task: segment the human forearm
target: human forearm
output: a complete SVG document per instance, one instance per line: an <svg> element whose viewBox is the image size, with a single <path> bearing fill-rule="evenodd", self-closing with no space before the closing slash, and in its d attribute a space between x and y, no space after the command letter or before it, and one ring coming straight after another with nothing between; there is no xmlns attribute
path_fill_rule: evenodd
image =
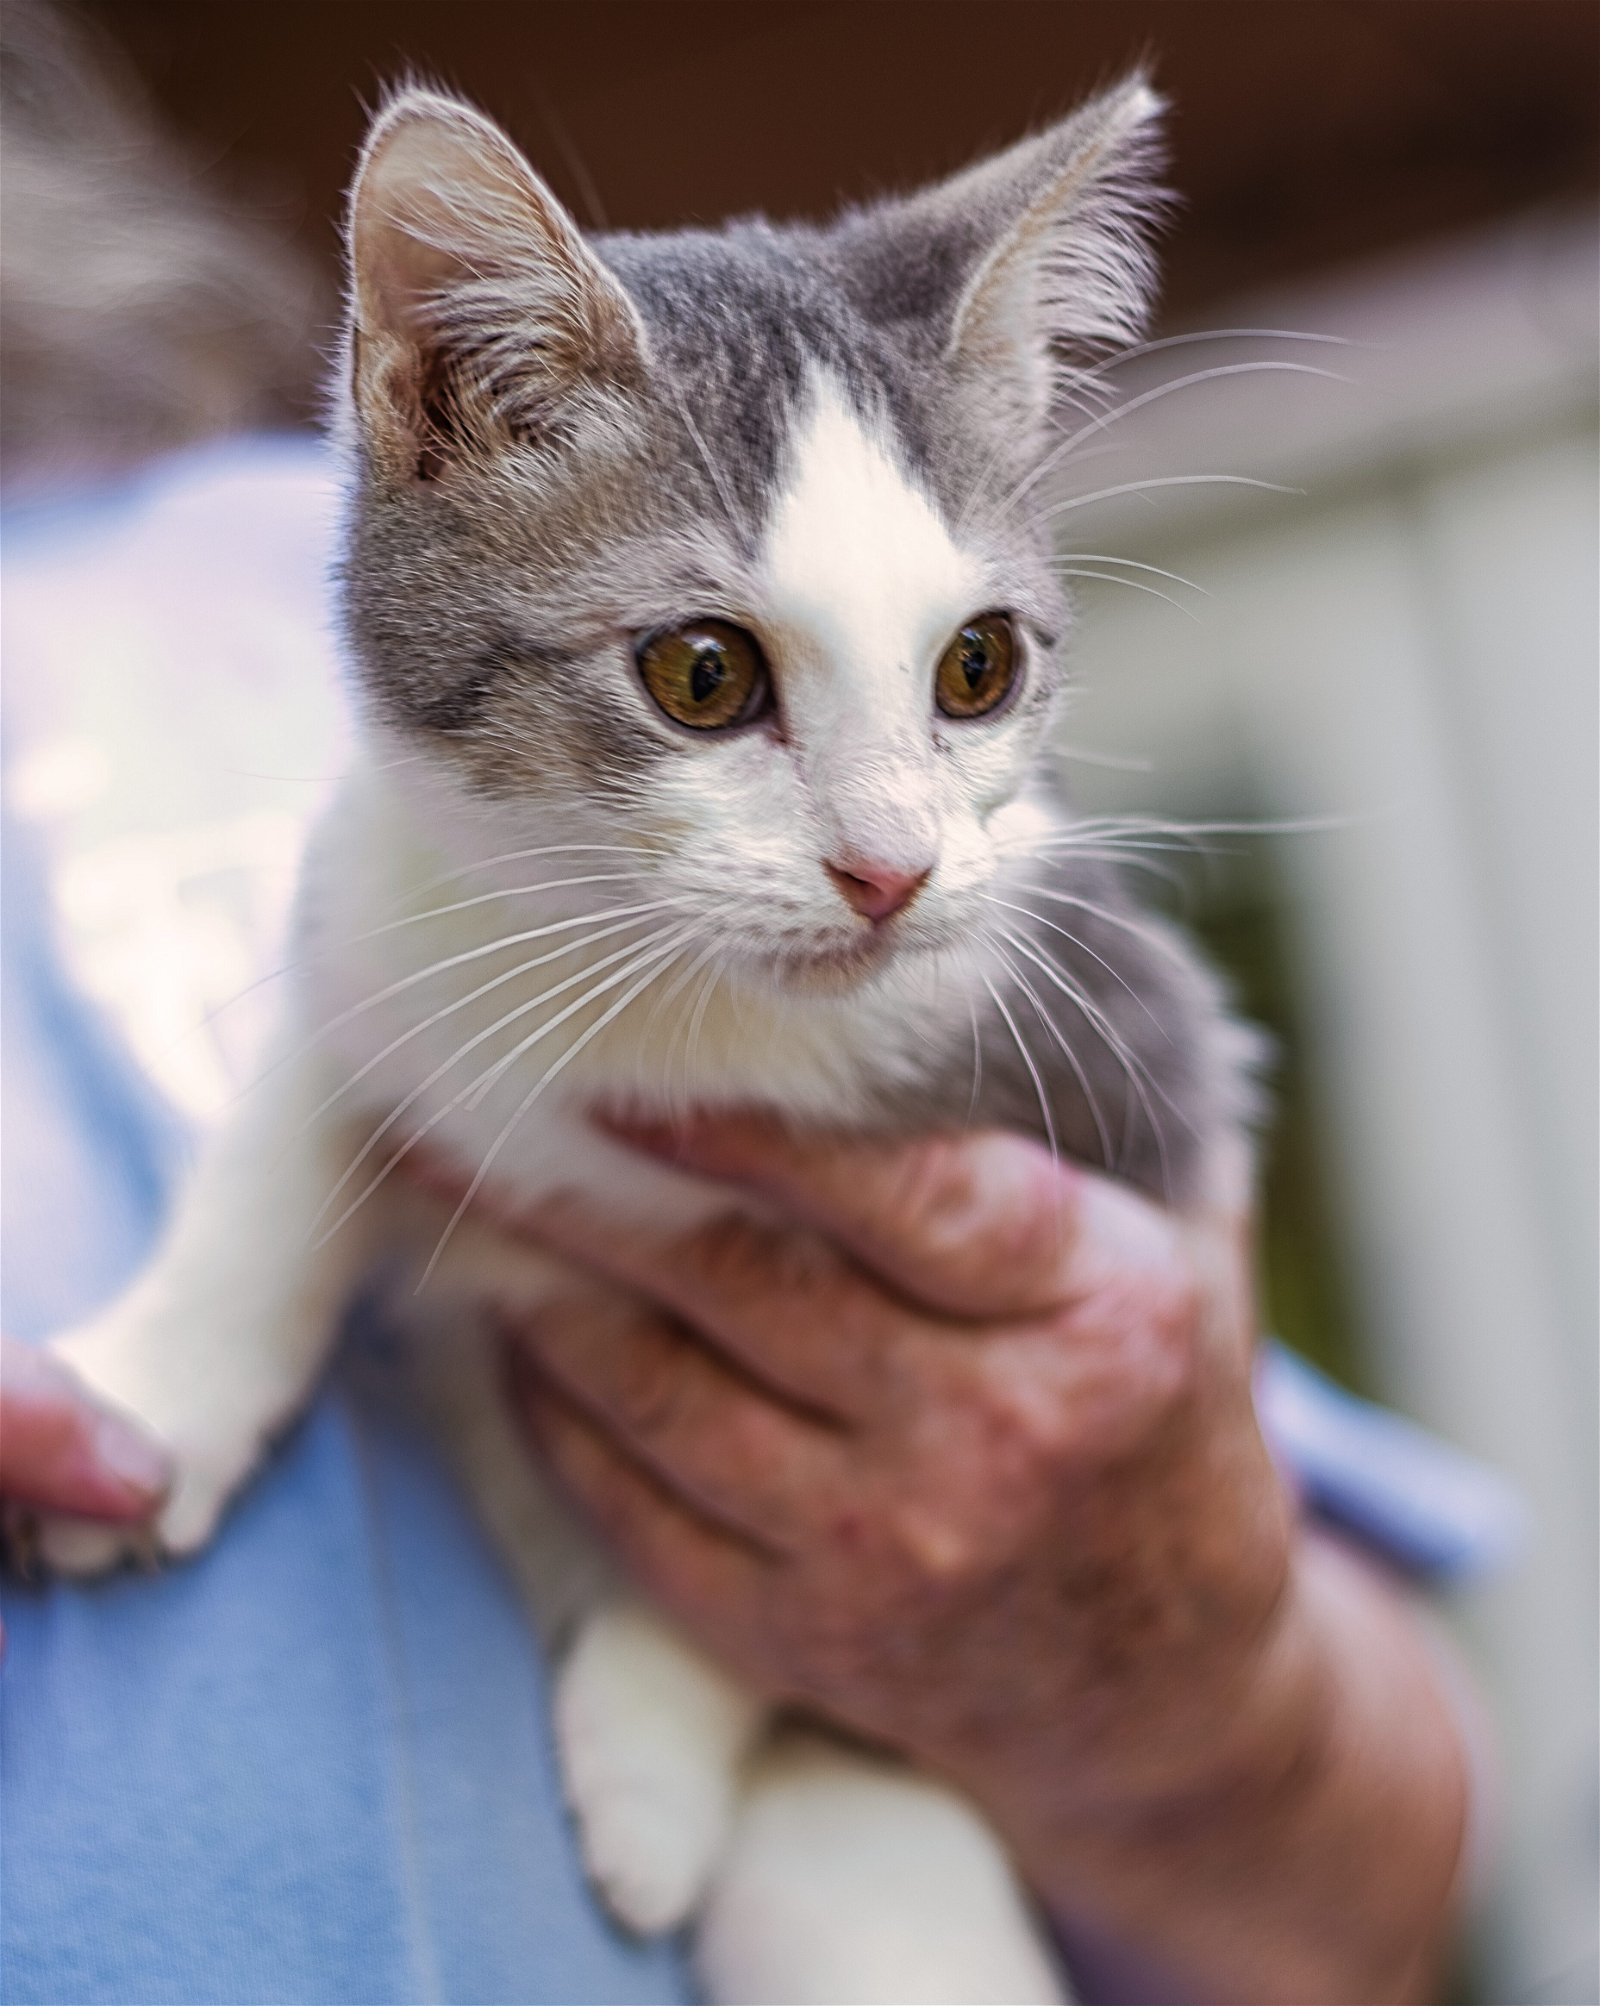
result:
<svg viewBox="0 0 1600 2006"><path fill-rule="evenodd" d="M1371 1570L1328 1542L1311 1539L1299 1551L1279 1618L1232 1720L1194 1734L1195 1767L1168 1790L1087 1805L1070 1789L1053 1795L1038 1782L1048 1771L1035 1749L1031 1784L997 1806L1045 1902L1070 1938L1077 1927L1118 1966L1144 1974L1131 1996L1247 2006L1396 2006L1428 1998L1443 1952L1466 1820L1468 1785L1460 1728L1425 1634L1401 1600Z"/></svg>

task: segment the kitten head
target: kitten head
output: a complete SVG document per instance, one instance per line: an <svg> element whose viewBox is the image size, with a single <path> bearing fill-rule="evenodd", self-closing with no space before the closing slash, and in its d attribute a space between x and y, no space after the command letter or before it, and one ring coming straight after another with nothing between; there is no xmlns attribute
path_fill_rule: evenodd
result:
<svg viewBox="0 0 1600 2006"><path fill-rule="evenodd" d="M960 946L980 932L985 897L1027 814L1023 794L1060 693L1067 608L1051 565L1042 473L1072 369L1139 332L1149 292L1157 99L1138 78L1098 97L1065 122L928 191L847 213L825 228L744 221L715 232L585 237L501 130L468 106L425 90L406 90L374 122L351 197L347 431L356 470L345 592L348 629L371 719L455 811L447 818L485 856L557 839L620 848L619 869L660 917L756 978L802 986L850 981L896 956Z"/></svg>

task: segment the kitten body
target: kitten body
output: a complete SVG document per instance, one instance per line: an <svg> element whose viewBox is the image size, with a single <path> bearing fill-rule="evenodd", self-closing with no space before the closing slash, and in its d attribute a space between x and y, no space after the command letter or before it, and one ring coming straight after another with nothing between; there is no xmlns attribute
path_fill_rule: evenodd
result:
<svg viewBox="0 0 1600 2006"><path fill-rule="evenodd" d="M629 1597L514 1439L496 1383L495 1320L595 1294L598 1284L500 1238L393 1167L426 1156L507 1209L576 1188L608 1206L620 1232L694 1227L748 1201L621 1147L593 1115L760 1107L801 1128L883 1136L993 1124L1024 1130L1181 1207L1233 1168L1249 1111L1248 1044L1177 937L1129 906L1097 840L1038 781L1068 621L1040 501L1062 345L1128 338L1143 308L1152 99L1137 82L954 182L830 225L585 240L496 127L447 98L409 91L377 119L351 205L352 292L343 429L352 475L343 597L365 749L309 850L298 920L296 992L278 1061L211 1151L158 1256L128 1296L62 1347L85 1375L173 1443L182 1474L159 1531L169 1552L193 1551L314 1380L353 1288L376 1273L408 1330L423 1391L562 1659L557 1734L591 1872L620 1917L650 1931L696 1916L704 1980L718 2001L1059 1999L1063 1986L995 1841L964 1802L904 1769L808 1731L771 1732L766 1709ZM652 638L710 619L747 636L765 679L732 729L692 729L653 699L635 659ZM1016 658L1001 700L970 716L934 703L948 647L983 615L1002 620ZM69 1570L110 1564L119 1535L54 1523L45 1552ZM875 918L852 902L880 881L902 902Z"/></svg>

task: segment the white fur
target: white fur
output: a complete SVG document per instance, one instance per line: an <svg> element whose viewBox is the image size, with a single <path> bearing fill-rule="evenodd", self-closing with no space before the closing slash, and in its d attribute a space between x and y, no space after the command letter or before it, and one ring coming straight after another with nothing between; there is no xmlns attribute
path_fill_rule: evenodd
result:
<svg viewBox="0 0 1600 2006"><path fill-rule="evenodd" d="M888 438L853 412L837 384L819 371L812 379L809 413L792 447L788 482L774 509L761 561L766 613L800 764L812 781L832 855L874 860L914 873L938 863L954 793L938 770L932 726L934 665L959 625L985 606L986 583L979 564L955 545L935 509L900 464Z"/></svg>
<svg viewBox="0 0 1600 2006"><path fill-rule="evenodd" d="M615 1913L636 1930L651 1933L678 1925L697 1905L723 1853L735 1813L742 1760L764 1725L765 1708L637 1602L623 1598L600 1610L585 1627L563 1669L555 1710L570 1799L581 1815L585 1864Z"/></svg>
<svg viewBox="0 0 1600 2006"><path fill-rule="evenodd" d="M964 1802L943 1786L815 1735L792 1731L777 1738L756 1762L746 1784L726 1867L713 1886L698 1942L699 1967L712 1998L785 2006L901 2006L913 2001L965 2006L1050 2006L1069 1997L1019 1892L1002 1850Z"/></svg>
<svg viewBox="0 0 1600 2006"><path fill-rule="evenodd" d="M92 1321L54 1341L57 1349L99 1394L127 1411L173 1450L179 1475L154 1531L157 1548L171 1555L191 1554L209 1541L224 1506L254 1469L271 1435L297 1413L321 1368L371 1244L362 1228L313 1252L311 1222L352 1147L346 1127L314 1121L317 1072L291 1062L268 1090L255 1092L217 1139L154 1258L128 1292ZM45 1520L40 1533L41 1557L60 1572L92 1574L150 1545L150 1534L61 1518Z"/></svg>

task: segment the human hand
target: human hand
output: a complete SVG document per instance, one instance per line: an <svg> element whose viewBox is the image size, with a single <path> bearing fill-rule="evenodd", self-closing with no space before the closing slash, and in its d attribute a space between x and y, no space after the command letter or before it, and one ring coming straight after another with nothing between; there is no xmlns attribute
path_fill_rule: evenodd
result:
<svg viewBox="0 0 1600 2006"><path fill-rule="evenodd" d="M163 1498L173 1474L165 1451L134 1424L95 1401L66 1366L48 1352L12 1341L0 1341L0 1500L33 1508L115 1522L136 1522L150 1516Z"/></svg>
<svg viewBox="0 0 1600 2006"><path fill-rule="evenodd" d="M1063 1165L1022 1139L996 1134L902 1145L799 1143L740 1120L653 1139L653 1147L697 1171L754 1190L790 1223L757 1224L733 1210L685 1239L619 1236L600 1208L567 1198L521 1225L637 1299L631 1314L597 1301L560 1304L523 1332L525 1412L545 1454L653 1595L722 1660L771 1697L803 1702L962 1781L1022 1846L1056 1846L1064 1821L1191 1789L1217 1758L1239 1696L1253 1681L1288 1570L1290 1511L1253 1419L1247 1235L1238 1219L1177 1220L1109 1180Z"/></svg>
<svg viewBox="0 0 1600 2006"><path fill-rule="evenodd" d="M985 1809L1081 1953L1102 1959L1115 1996L1229 2000L1232 2006L1416 2002L1430 1995L1447 1937L1469 1795L1458 1707L1425 1632L1383 1578L1332 1543L1301 1534L1254 1421L1249 1227L1243 1206L1181 1219L1020 1139L994 1133L893 1146L794 1142L751 1120L632 1137L641 1146L765 1201L771 1224L730 1213L683 1239L617 1232L600 1208L570 1198L501 1225L540 1240L615 1286L515 1330L519 1397L536 1443L645 1587L705 1646L770 1697L804 1703L952 1778Z"/></svg>

